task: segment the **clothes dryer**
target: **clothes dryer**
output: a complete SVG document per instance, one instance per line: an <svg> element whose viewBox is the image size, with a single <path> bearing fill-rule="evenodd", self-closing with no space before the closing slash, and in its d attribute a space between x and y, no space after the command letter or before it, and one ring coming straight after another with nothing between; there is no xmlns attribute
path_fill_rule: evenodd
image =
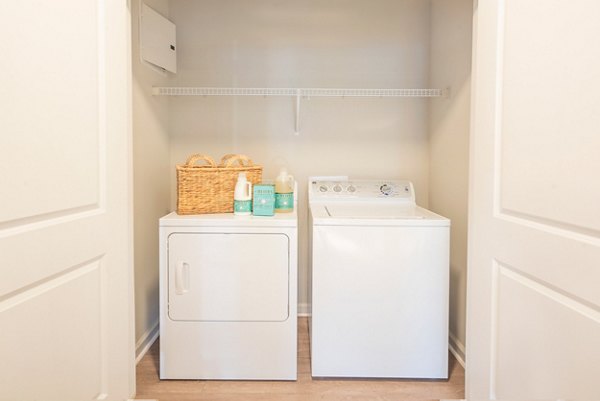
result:
<svg viewBox="0 0 600 401"><path fill-rule="evenodd" d="M372 180L366 181L311 179L309 183L309 242L310 246L312 315L310 325L312 375L323 377L426 378L448 378L448 373L449 222L449 220L416 205L413 184L407 181Z"/></svg>
<svg viewBox="0 0 600 401"><path fill-rule="evenodd" d="M297 358L297 214L293 212L270 217L236 216L232 214L182 215L172 213L160 219L160 379L181 379L296 380Z"/></svg>

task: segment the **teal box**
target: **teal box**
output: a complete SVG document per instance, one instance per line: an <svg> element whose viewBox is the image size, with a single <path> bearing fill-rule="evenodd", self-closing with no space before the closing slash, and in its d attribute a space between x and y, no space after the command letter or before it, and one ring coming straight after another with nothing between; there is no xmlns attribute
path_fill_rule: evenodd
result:
<svg viewBox="0 0 600 401"><path fill-rule="evenodd" d="M275 207L275 189L274 185L268 184L255 184L253 187L253 215L258 216L273 216Z"/></svg>

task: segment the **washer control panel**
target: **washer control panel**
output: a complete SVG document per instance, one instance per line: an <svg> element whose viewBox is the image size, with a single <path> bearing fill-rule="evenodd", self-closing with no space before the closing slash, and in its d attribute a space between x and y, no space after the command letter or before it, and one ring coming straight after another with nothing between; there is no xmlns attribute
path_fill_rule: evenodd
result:
<svg viewBox="0 0 600 401"><path fill-rule="evenodd" d="M330 199L334 198L347 199L356 199L387 198L412 200L414 203L414 192L412 183L410 181L398 180L358 180L338 181L314 180L310 182L310 190L312 198L325 198Z"/></svg>

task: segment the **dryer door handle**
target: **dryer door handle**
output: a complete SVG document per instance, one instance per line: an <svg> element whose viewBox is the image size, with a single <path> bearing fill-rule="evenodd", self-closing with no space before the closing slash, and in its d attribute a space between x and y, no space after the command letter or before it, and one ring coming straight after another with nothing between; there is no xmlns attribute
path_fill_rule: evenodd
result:
<svg viewBox="0 0 600 401"><path fill-rule="evenodd" d="M190 270L188 262L179 261L176 265L175 278L175 287L176 293L180 295L188 292L189 290L190 274Z"/></svg>

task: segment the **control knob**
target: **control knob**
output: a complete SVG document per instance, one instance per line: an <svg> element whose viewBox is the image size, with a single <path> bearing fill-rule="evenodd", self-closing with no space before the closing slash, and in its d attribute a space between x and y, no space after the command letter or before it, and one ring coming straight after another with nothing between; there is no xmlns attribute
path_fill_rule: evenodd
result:
<svg viewBox="0 0 600 401"><path fill-rule="evenodd" d="M387 184L384 184L380 186L380 190L383 195L387 196L391 195L392 191L392 186L391 186Z"/></svg>

